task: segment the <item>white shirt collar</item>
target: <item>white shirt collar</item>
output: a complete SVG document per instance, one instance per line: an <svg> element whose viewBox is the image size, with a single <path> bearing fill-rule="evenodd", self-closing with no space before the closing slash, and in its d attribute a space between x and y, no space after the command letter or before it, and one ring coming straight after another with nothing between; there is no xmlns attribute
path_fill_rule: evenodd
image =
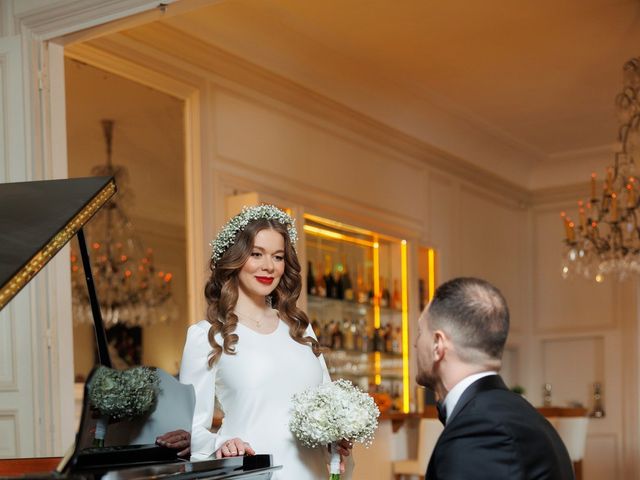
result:
<svg viewBox="0 0 640 480"><path fill-rule="evenodd" d="M448 423L452 413L464 391L473 383L481 378L491 375L497 375L497 372L493 371L485 371L483 372L477 373L466 377L456 384L447 394L444 400L444 404L446 409L447 415L446 423Z"/></svg>

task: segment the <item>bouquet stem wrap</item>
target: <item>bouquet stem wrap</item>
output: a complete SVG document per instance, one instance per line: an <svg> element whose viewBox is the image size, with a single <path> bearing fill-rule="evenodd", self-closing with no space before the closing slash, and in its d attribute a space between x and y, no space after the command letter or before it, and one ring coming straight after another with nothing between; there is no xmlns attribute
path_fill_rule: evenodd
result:
<svg viewBox="0 0 640 480"><path fill-rule="evenodd" d="M337 443L333 441L330 445L330 480L340 480L340 466L341 458L337 448Z"/></svg>

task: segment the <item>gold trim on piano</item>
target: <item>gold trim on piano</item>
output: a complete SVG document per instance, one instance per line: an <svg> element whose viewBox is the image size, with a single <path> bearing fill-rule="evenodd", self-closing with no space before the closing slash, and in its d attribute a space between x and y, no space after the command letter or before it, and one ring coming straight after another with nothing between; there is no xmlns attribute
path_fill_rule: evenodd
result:
<svg viewBox="0 0 640 480"><path fill-rule="evenodd" d="M25 265L5 286L0 289L0 310L46 265L51 259L80 229L116 191L116 187L115 183L112 179L101 191L97 193L91 201L77 214L73 217L65 227L61 230L38 252Z"/></svg>

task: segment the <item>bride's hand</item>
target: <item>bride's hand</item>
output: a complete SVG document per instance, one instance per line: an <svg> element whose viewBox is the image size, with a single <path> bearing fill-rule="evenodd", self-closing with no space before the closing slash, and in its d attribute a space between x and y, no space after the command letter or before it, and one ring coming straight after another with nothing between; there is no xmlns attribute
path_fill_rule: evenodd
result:
<svg viewBox="0 0 640 480"><path fill-rule="evenodd" d="M251 447L249 443L245 442L239 438L235 438L225 441L224 443L215 453L215 458L218 459L225 457L229 457L247 455L255 455L255 451Z"/></svg>
<svg viewBox="0 0 640 480"><path fill-rule="evenodd" d="M337 452L340 453L340 470L341 474L345 474L345 463L344 458L350 455L353 447L353 443L346 439L343 439L336 443L337 447Z"/></svg>

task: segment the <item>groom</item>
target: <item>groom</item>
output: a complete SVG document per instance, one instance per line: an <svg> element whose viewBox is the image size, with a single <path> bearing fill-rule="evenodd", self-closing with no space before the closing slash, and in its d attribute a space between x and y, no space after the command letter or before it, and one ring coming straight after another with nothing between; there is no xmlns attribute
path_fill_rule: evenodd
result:
<svg viewBox="0 0 640 480"><path fill-rule="evenodd" d="M508 390L498 373L509 326L509 313L505 299L495 287L483 280L472 278L458 278L441 285L436 291L434 297L419 319L419 331L416 343L418 367L417 382L432 389L442 401L441 405L445 418L445 427L433 451L426 473L426 480L522 479L557 480L574 479L571 462L566 449L553 426L519 395Z"/></svg>

